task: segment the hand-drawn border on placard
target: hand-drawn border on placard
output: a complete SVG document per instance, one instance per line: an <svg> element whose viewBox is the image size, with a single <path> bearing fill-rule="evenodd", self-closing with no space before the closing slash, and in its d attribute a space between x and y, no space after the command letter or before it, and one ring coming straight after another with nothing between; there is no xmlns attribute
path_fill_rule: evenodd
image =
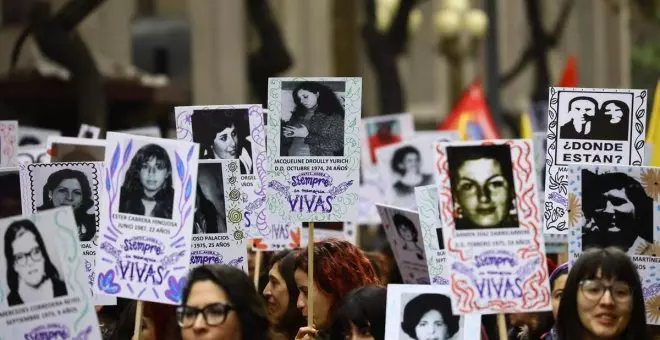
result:
<svg viewBox="0 0 660 340"><path fill-rule="evenodd" d="M9 167L15 165L10 162L14 160L18 150L18 121L14 120L5 120L0 122L0 139L2 142L0 146L1 147L0 154L0 166ZM9 161L5 161L6 158Z"/></svg>
<svg viewBox="0 0 660 340"><path fill-rule="evenodd" d="M522 285L523 289L522 305L518 306L516 302L503 299L490 300L487 305L479 306L475 300L476 293L468 282L459 278L456 273L451 273L451 288L457 299L457 305L461 313L470 313L482 310L531 310L539 306L547 306L550 301L550 293L544 286L548 275L545 260L545 255L542 250L544 245L540 228L541 224L538 205L536 185L536 173L534 169L533 148L530 140L489 140L476 142L440 143L435 146L436 158L436 182L440 212L444 228L447 248L447 255L456 258L461 262L469 262L468 258L462 249L456 247L454 243L455 223L453 216L454 209L449 176L448 162L446 151L447 146L501 145L505 144L511 146L511 154L514 177L514 183L520 228L526 229L531 232L532 238L530 245L518 247L517 254L521 259L539 258L543 260L536 270L528 275ZM529 296L528 291L537 292L533 296Z"/></svg>
<svg viewBox="0 0 660 340"><path fill-rule="evenodd" d="M600 90L586 88L558 90L554 87L550 87L550 99L547 136L546 163L546 179L547 183L546 188L546 199L544 204L543 223L545 230L567 231L568 225L560 218L565 214L568 203L568 180L567 165L556 165L557 142L559 133L558 110L559 101L558 97L560 92L577 93L592 93L596 94L617 93L628 93L632 95L631 110L634 106L638 97L641 101L635 110L635 121L631 123L636 133L633 144L629 142L629 152L631 165L641 166L643 158L645 141L644 130L645 123L642 119L646 113L646 90L642 90L636 97L634 91L618 91L614 89L604 89ZM633 161L632 148L634 148L637 156Z"/></svg>
<svg viewBox="0 0 660 340"><path fill-rule="evenodd" d="M243 243L247 235L241 226L241 222L243 221L244 213L242 205L240 182L238 179L240 175L240 170L239 161L235 159L221 162L223 174L223 189L224 191L227 229L227 233L231 234L233 238L239 245Z"/></svg>
<svg viewBox="0 0 660 340"><path fill-rule="evenodd" d="M281 107L282 82L301 82L305 81L326 82L342 82L346 83L344 107L345 112L344 129L344 156L335 158L347 159L349 163L345 166L349 169L343 172L349 177L355 173L359 175L361 151L359 129L362 104L361 99L362 79L357 77L312 77L308 78L293 77L289 78L270 78L268 85L269 96L268 101L268 123L266 127L268 164L274 164L275 160L280 157L280 133L282 112ZM290 203L286 202L290 187L277 180L283 178L289 178L293 171L285 170L276 170L271 167L267 172L270 178L268 185L271 193L267 199L270 214L275 214L284 220L301 222L313 220L318 221L332 221L345 220L347 212L353 210L357 214L356 208L359 197L357 181L352 180L344 181L329 190L334 197L332 213L319 213L289 212L285 210L276 211L276 207L285 207ZM346 194L349 188L354 188L350 193Z"/></svg>
<svg viewBox="0 0 660 340"><path fill-rule="evenodd" d="M75 166L82 166L92 168L93 183L92 184L92 199L94 200L95 220L97 230L97 234L100 229L99 220L100 222L99 198L100 182L98 176L98 170L97 163L89 162L80 162L76 163L34 163L26 166L29 175L30 191L30 201L32 212L37 212L34 181L34 176L33 172L35 168L45 168L50 167L66 169Z"/></svg>
<svg viewBox="0 0 660 340"><path fill-rule="evenodd" d="M105 192L108 196L108 210L109 214L106 228L104 228L105 233L101 237L105 240L100 244L99 248L116 260L121 256L121 250L115 249L110 242L116 242L119 235L123 234L115 224L114 219L111 212L120 190L120 182L124 167L132 160L133 139L140 141L150 139L146 137L136 138L132 136L125 145L125 147L121 147L122 142L127 140L117 141L110 164L105 164L106 179L105 184ZM185 164L176 150L174 151L176 174L179 178L182 188L178 202L178 207L180 219L178 229L170 238L171 243L167 246L178 250L166 256L161 261L161 265L166 268L177 262L190 249L186 249L185 236L179 236L191 212L194 205L195 198L192 194L193 186L190 167L197 164L197 159L193 157L196 148L193 144L187 153ZM177 279L168 269L163 276L168 277L167 281L168 285L163 293L170 301L177 303L181 301L183 290L186 284L187 271ZM121 291L121 285L114 282L115 274L114 268L104 272L97 273L97 283L99 291L107 295L115 295ZM156 287L152 287L152 292L156 298L161 299ZM108 263L115 263L112 259L102 256L101 261ZM139 299L145 292L147 288L143 288L135 297ZM126 283L126 288L134 295L134 291L130 283ZM171 270L179 271L188 267L175 267Z"/></svg>
<svg viewBox="0 0 660 340"><path fill-rule="evenodd" d="M177 140L193 141L193 135L191 120L193 111L198 110L218 110L247 109L248 111L250 134L252 146L252 160L254 169L253 174L257 179L256 184L253 194L257 197L245 205L244 212L247 215L255 214L256 228L261 237L267 237L272 232L267 223L266 213L267 171L266 166L267 162L266 155L266 133L263 118L264 109L261 105L253 104L245 104L243 105L221 105L191 106L179 107L175 108L175 116ZM249 229L252 225L252 219L246 216L245 221L246 225L244 230L250 238L258 235L249 235Z"/></svg>
<svg viewBox="0 0 660 340"><path fill-rule="evenodd" d="M438 246L439 242L436 229L441 228L441 223L439 219L438 202L437 197L432 197L437 194L436 188L433 184L429 186L415 187L415 196L417 201L421 231L426 253L427 266L429 273L429 277L431 284L448 285L450 282L442 274L445 270L446 263L444 264L440 263L438 253L442 251ZM433 223L437 219L437 226Z"/></svg>

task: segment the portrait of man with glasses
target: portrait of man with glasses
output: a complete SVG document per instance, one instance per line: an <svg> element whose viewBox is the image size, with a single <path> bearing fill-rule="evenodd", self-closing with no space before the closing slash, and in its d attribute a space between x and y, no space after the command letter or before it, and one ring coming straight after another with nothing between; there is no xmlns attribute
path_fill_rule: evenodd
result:
<svg viewBox="0 0 660 340"><path fill-rule="evenodd" d="M57 297L67 296L67 288L53 260L58 258L50 256L40 233L34 223L27 219L13 221L7 228L4 235L4 250L7 272L6 280L9 291L7 298L9 307L39 301L47 300Z"/></svg>

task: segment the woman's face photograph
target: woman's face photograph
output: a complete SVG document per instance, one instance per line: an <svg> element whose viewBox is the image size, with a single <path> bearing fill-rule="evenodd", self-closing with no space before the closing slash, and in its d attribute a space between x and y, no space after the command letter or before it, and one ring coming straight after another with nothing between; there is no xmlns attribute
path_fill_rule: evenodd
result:
<svg viewBox="0 0 660 340"><path fill-rule="evenodd" d="M310 109L311 109L317 106L318 100L318 93L315 93L302 89L298 91L297 95L301 103L305 108Z"/></svg>
<svg viewBox="0 0 660 340"><path fill-rule="evenodd" d="M396 227L402 239L408 242L410 242L414 241L413 238L413 233L408 227L404 225L401 225Z"/></svg>
<svg viewBox="0 0 660 340"><path fill-rule="evenodd" d="M213 148L216 155L221 159L232 159L236 158L237 140L237 134L234 124L230 127L226 128L218 133L216 135L213 141Z"/></svg>
<svg viewBox="0 0 660 340"><path fill-rule="evenodd" d="M486 159L469 160L463 163L458 169L458 176L456 194L458 203L465 217L481 227L491 227L496 226L503 222L508 213L510 185L504 176L501 165L495 159Z"/></svg>
<svg viewBox="0 0 660 340"><path fill-rule="evenodd" d="M603 111L603 112L609 119L609 123L614 124L616 124L620 122L623 116L623 112L621 108L619 107L614 103L611 103L607 104Z"/></svg>
<svg viewBox="0 0 660 340"><path fill-rule="evenodd" d="M157 191L161 189L165 181L169 175L169 171L162 162L158 161L156 157L151 157L148 161L144 163L140 171L140 180L145 190L153 192Z"/></svg>
<svg viewBox="0 0 660 340"><path fill-rule="evenodd" d="M81 183L77 179L73 178L63 180L57 187L50 191L48 196L51 200L54 207L66 206L70 206L74 209L79 208L82 202L82 192Z"/></svg>
<svg viewBox="0 0 660 340"><path fill-rule="evenodd" d="M19 232L18 236L12 243L12 248L15 261L14 264L14 268L21 280L32 286L36 286L40 284L45 274L45 265L41 248L37 242L35 235L28 231Z"/></svg>
<svg viewBox="0 0 660 340"><path fill-rule="evenodd" d="M402 161L400 164L400 168L405 174L414 173L420 173L421 167L420 156L414 152L410 152L404 156Z"/></svg>
<svg viewBox="0 0 660 340"><path fill-rule="evenodd" d="M433 340L437 339L442 340L446 339L447 332L447 328L442 317L441 313L437 310L431 310L424 314L418 323L415 328L416 338L418 340Z"/></svg>

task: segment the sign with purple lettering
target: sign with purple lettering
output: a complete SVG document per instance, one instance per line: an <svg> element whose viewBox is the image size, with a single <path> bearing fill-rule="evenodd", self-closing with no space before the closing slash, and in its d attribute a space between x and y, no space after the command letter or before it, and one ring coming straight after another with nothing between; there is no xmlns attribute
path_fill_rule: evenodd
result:
<svg viewBox="0 0 660 340"><path fill-rule="evenodd" d="M550 216L544 220L544 232L566 234L569 225L560 218L568 212L568 164L604 164L640 166L644 164L647 97L647 90L613 89L556 88L551 86L549 96L550 100L547 135L545 187L544 216Z"/></svg>
<svg viewBox="0 0 660 340"><path fill-rule="evenodd" d="M357 218L360 157L359 129L361 112L361 78L269 78L269 109L267 129L268 183L268 204L269 214L281 219L292 222L323 221L351 221Z"/></svg>
<svg viewBox="0 0 660 340"><path fill-rule="evenodd" d="M182 290L185 284L190 262L190 249L195 205L197 194L198 145L194 143L108 132L104 169L102 174L104 181L101 193L99 248L96 259L97 288L100 293L120 297L170 304L180 304Z"/></svg>
<svg viewBox="0 0 660 340"><path fill-rule="evenodd" d="M13 121L5 120L0 122L0 167L11 167L16 166L16 155L18 151L18 121Z"/></svg>
<svg viewBox="0 0 660 340"><path fill-rule="evenodd" d="M198 167L197 194L193 217L193 230L191 256L191 266L209 264L227 264L232 265L247 272L247 260L246 237L243 227L243 203L241 191L239 160L233 159L224 160L200 160Z"/></svg>
<svg viewBox="0 0 660 340"><path fill-rule="evenodd" d="M99 206L99 192L101 188L103 162L82 162L80 163L50 163L23 165L19 166L20 171L22 206L23 214L29 214L63 206L72 206L76 220L77 230L90 289L94 297L94 305L116 305L116 298L95 293L95 283L94 266L98 244Z"/></svg>
<svg viewBox="0 0 660 340"><path fill-rule="evenodd" d="M234 159L239 161L242 199L245 207L243 220L244 230L249 238L266 238L270 236L271 230L266 222L266 171L265 134L263 117L264 113L261 105L215 105L213 106L197 106L175 107L175 115L178 140L191 141L200 144L199 158L205 160Z"/></svg>
<svg viewBox="0 0 660 340"><path fill-rule="evenodd" d="M87 272L78 239L78 228L74 210L67 205L56 208L0 220L0 235L4 235L4 242L0 242L0 266L3 270L0 276L0 340L27 339L72 339L81 340L101 339L97 316L94 309L94 300L87 284Z"/></svg>
<svg viewBox="0 0 660 340"><path fill-rule="evenodd" d="M544 311L551 309L550 292L538 200L537 182L531 140L486 140L469 142L439 143L435 145L436 162L435 166L440 214L447 257L451 272L450 284L453 292L452 299L456 312L461 314L476 313L483 314Z"/></svg>
<svg viewBox="0 0 660 340"><path fill-rule="evenodd" d="M387 238L393 252L404 283L415 284L428 284L430 283L428 270L420 225L420 220L417 212L386 205L376 204L378 210L384 227Z"/></svg>
<svg viewBox="0 0 660 340"><path fill-rule="evenodd" d="M577 255L590 247L601 247L616 246L631 255L644 255L655 241L660 242L660 168L653 167L590 165L570 165L568 169L568 213L559 217L561 221L569 226L569 230L580 231L569 233L569 244L570 252Z"/></svg>
<svg viewBox="0 0 660 340"><path fill-rule="evenodd" d="M449 285L449 269L446 258L446 252L444 245L437 192L435 185L427 185L429 186L415 187L415 194L419 215L421 232L424 245L429 275L431 284L444 285Z"/></svg>

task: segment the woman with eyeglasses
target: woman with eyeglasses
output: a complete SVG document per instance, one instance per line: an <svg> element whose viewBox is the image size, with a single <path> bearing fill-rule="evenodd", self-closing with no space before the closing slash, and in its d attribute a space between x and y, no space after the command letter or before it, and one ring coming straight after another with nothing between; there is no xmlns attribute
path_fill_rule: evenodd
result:
<svg viewBox="0 0 660 340"><path fill-rule="evenodd" d="M569 272L559 306L558 315L556 326L558 338L562 340L588 340L597 339L642 340L647 339L645 309L641 284L639 276L634 264L624 252L614 247L609 247L604 249L592 248L584 252L575 263Z"/></svg>
<svg viewBox="0 0 660 340"><path fill-rule="evenodd" d="M180 326L183 340L264 340L269 339L269 324L268 317L263 300L256 291L252 282L248 276L239 269L226 265L205 265L193 269L189 274L188 283L183 292L182 304L177 310L177 319Z"/></svg>
<svg viewBox="0 0 660 340"><path fill-rule="evenodd" d="M46 300L67 295L67 287L47 253L43 239L32 221L25 219L15 221L9 225L5 233L4 242L4 250L7 267L7 281L9 288L7 299L9 307L36 301Z"/></svg>

